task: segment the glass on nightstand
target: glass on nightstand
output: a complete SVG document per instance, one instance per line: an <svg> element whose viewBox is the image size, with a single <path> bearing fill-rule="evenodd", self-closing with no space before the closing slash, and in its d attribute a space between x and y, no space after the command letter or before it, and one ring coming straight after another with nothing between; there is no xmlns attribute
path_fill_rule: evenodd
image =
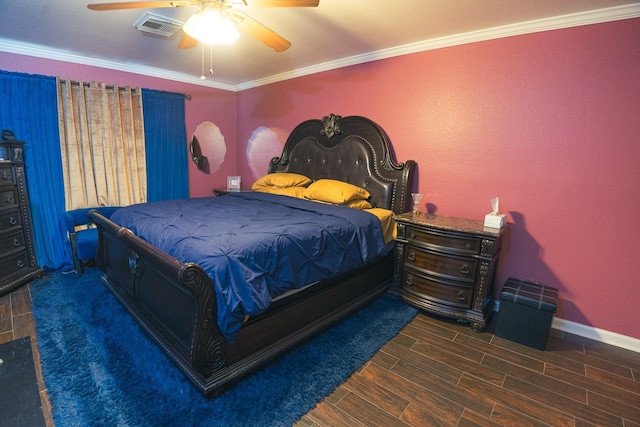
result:
<svg viewBox="0 0 640 427"><path fill-rule="evenodd" d="M411 193L412 199L413 199L413 203L412 210L415 215L419 212L420 205L421 199L422 201L423 194L419 193Z"/></svg>

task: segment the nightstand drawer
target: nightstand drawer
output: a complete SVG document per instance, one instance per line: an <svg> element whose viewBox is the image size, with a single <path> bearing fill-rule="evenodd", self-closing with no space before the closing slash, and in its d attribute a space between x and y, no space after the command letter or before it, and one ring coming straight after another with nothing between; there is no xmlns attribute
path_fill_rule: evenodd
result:
<svg viewBox="0 0 640 427"><path fill-rule="evenodd" d="M406 231L406 237L410 243L428 247L429 246L437 247L438 249L455 252L459 252L467 254L479 254L481 247L481 243L480 239L463 235L461 236L444 233L440 233L436 231L424 231L418 228L408 227Z"/></svg>
<svg viewBox="0 0 640 427"><path fill-rule="evenodd" d="M460 258L449 255L445 256L444 255L423 250L410 244L407 248L404 262L406 266L423 271L430 274L445 278L457 280L472 283L475 281L478 264L478 260L471 258Z"/></svg>
<svg viewBox="0 0 640 427"><path fill-rule="evenodd" d="M409 269L405 269L403 276L403 295L409 299L428 300L438 304L445 304L449 306L464 308L470 308L473 300L473 286L447 284L435 281Z"/></svg>

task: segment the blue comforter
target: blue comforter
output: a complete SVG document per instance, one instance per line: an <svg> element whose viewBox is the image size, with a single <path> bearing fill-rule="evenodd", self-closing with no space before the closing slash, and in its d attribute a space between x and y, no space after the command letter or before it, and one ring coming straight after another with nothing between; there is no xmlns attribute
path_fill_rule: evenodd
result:
<svg viewBox="0 0 640 427"><path fill-rule="evenodd" d="M258 315L266 309L274 298L289 290L300 288L320 280L333 277L387 253L379 219L371 214L346 207L327 205L291 197L263 193L245 192L216 197L139 204L121 208L111 216L112 221L131 230L138 236L182 262L194 262L201 266L212 278L217 296L218 326L225 337L231 342L237 337L245 315Z"/></svg>

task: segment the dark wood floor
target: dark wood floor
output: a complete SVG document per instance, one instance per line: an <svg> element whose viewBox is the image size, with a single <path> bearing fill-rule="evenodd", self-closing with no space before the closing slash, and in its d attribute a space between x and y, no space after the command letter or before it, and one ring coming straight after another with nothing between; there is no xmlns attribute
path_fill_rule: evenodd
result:
<svg viewBox="0 0 640 427"><path fill-rule="evenodd" d="M553 330L545 351L540 351L496 337L491 332L475 333L467 326L421 314L396 337L388 343L358 372L299 421L295 426L505 426L640 426L640 353L634 352Z"/></svg>
<svg viewBox="0 0 640 427"><path fill-rule="evenodd" d="M546 351L540 351L501 339L488 332L475 333L467 326L421 314L344 384L300 420L295 427L318 426L394 426L399 425L424 426L607 426L640 427L640 354L590 340L552 330ZM0 343L31 335L38 371L40 367L28 285L11 294L0 297ZM53 427L47 393L38 372L46 424Z"/></svg>

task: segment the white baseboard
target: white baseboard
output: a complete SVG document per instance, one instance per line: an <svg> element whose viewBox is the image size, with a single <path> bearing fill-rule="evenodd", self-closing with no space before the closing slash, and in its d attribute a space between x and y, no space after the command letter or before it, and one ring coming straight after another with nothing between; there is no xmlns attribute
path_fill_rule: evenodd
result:
<svg viewBox="0 0 640 427"><path fill-rule="evenodd" d="M613 332L600 329L559 318L554 318L551 327L565 332L591 339L608 344L623 348L640 353L640 339L638 339Z"/></svg>
<svg viewBox="0 0 640 427"><path fill-rule="evenodd" d="M551 327L558 330L612 345L640 353L640 339L638 339L613 332L600 329L559 318L554 316ZM494 311L499 311L500 302L496 300L494 307Z"/></svg>

